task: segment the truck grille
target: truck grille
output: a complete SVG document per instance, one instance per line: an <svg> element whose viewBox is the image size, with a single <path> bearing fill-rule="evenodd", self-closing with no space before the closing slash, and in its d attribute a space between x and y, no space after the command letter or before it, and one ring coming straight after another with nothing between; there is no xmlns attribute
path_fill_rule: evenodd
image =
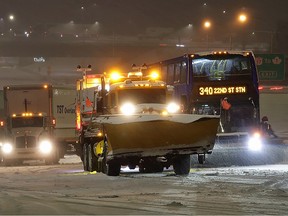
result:
<svg viewBox="0 0 288 216"><path fill-rule="evenodd" d="M24 136L20 137L17 137L16 140L16 148L35 148L36 146L36 138L33 136Z"/></svg>

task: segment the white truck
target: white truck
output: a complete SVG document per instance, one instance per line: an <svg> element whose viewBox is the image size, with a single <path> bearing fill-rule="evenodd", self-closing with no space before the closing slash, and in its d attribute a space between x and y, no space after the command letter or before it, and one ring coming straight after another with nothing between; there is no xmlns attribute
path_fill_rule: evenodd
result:
<svg viewBox="0 0 288 216"><path fill-rule="evenodd" d="M74 87L55 87L51 85L16 85L4 87L3 95L4 103L4 121L1 121L1 147L0 156L3 162L7 165L17 163L21 163L25 160L45 160L46 164L57 163L62 156L63 157L70 145L74 145L77 141L75 127L75 107L76 91Z"/></svg>

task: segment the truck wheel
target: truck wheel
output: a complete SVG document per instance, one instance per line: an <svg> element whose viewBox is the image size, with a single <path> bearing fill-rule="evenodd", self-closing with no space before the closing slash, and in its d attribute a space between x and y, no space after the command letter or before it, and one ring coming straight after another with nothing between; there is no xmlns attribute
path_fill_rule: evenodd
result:
<svg viewBox="0 0 288 216"><path fill-rule="evenodd" d="M179 155L175 157L173 161L173 168L176 175L188 175L190 171L191 163L190 155Z"/></svg>
<svg viewBox="0 0 288 216"><path fill-rule="evenodd" d="M94 146L93 144L89 144L88 146L87 155L88 153L87 157L88 163L87 167L88 171L93 172L93 171L97 171L98 159L95 155L94 152L93 146Z"/></svg>
<svg viewBox="0 0 288 216"><path fill-rule="evenodd" d="M109 176L119 176L121 168L121 164L116 161L111 161L108 165L107 163L107 167L106 174Z"/></svg>
<svg viewBox="0 0 288 216"><path fill-rule="evenodd" d="M204 164L205 160L205 154L198 154L198 160L199 164Z"/></svg>
<svg viewBox="0 0 288 216"><path fill-rule="evenodd" d="M82 160L83 164L83 167L84 171L88 171L88 151L86 142L83 146L83 162Z"/></svg>
<svg viewBox="0 0 288 216"><path fill-rule="evenodd" d="M101 166L102 170L101 171L107 175L110 176L118 176L120 173L121 168L121 164L116 160L112 160L107 163L108 145L107 140L104 141L103 152L103 158Z"/></svg>

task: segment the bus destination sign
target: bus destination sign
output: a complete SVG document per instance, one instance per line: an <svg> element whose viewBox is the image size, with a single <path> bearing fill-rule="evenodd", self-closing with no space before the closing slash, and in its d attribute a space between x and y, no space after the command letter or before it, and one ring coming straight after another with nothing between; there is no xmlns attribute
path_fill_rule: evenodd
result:
<svg viewBox="0 0 288 216"><path fill-rule="evenodd" d="M212 86L200 86L199 89L199 95L202 96L216 95L229 94L243 94L247 93L247 87L245 86L238 86L222 87L216 86L218 87Z"/></svg>

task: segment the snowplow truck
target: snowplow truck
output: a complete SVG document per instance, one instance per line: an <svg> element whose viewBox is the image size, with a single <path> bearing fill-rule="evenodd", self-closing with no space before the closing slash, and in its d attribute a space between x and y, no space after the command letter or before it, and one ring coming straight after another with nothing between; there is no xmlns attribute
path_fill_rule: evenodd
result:
<svg viewBox="0 0 288 216"><path fill-rule="evenodd" d="M44 160L48 164L57 163L78 139L75 128L75 106L76 92L75 87L55 87L51 85L42 85L26 85L8 86L4 87L4 121L1 121L1 160L7 165L17 164L27 160Z"/></svg>
<svg viewBox="0 0 288 216"><path fill-rule="evenodd" d="M79 121L79 150L81 158L83 162L84 170L102 172L112 176L116 176L120 174L121 166L127 166L131 169L138 167L140 172L162 172L165 167L167 168L173 165L174 172L178 175L185 175L189 174L191 165L190 154L197 154L201 155L211 153L214 146L219 120L219 116L211 115L203 115L181 114L181 108L173 98L173 87L167 85L162 81L157 80L156 75L151 75L143 77L141 72L130 72L124 76L117 75L113 75L106 77L102 75L93 76L99 80L92 82L87 75L78 84L78 105L76 109L79 114L77 118ZM89 83L98 83L94 86L89 86Z"/></svg>

